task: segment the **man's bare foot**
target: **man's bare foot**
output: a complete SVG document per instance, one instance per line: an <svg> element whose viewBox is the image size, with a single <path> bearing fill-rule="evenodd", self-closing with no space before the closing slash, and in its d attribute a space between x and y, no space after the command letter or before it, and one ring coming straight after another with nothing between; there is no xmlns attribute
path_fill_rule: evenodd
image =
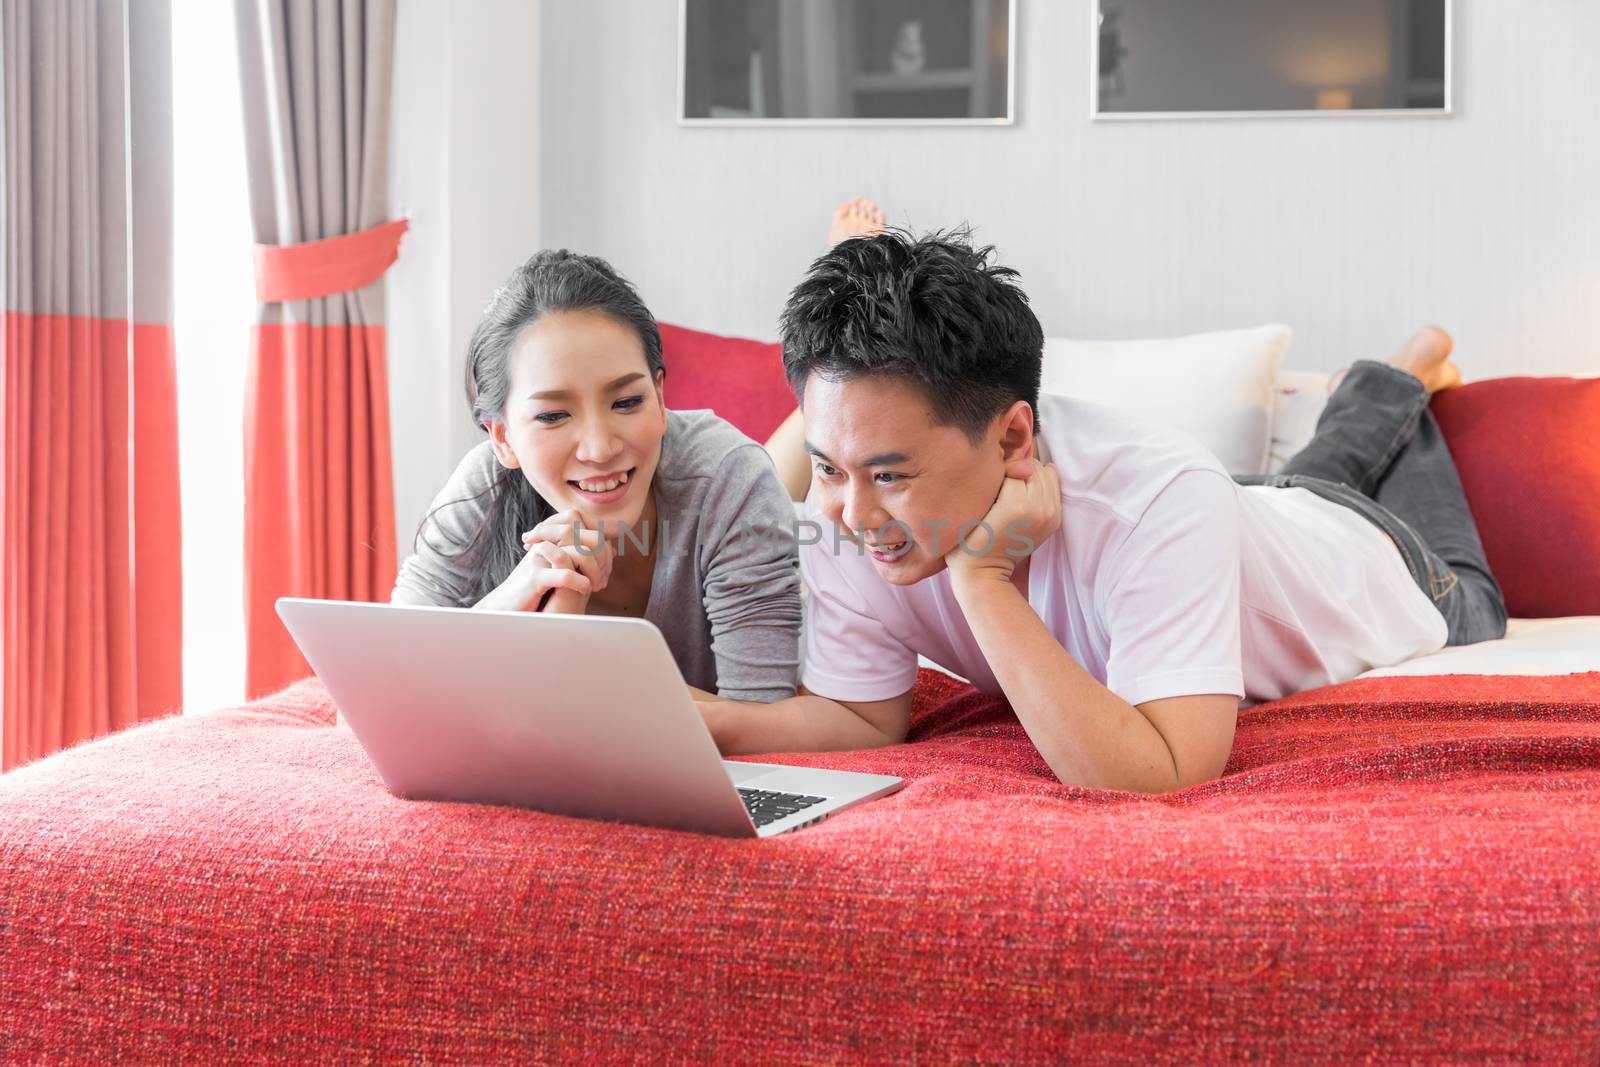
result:
<svg viewBox="0 0 1600 1067"><path fill-rule="evenodd" d="M1386 362L1419 378L1429 394L1460 385L1462 377L1459 367L1449 359L1453 346L1453 340L1447 332L1437 326L1427 325L1414 332ZM1347 368L1337 372L1330 378L1328 389L1330 395L1338 388L1347 372Z"/></svg>
<svg viewBox="0 0 1600 1067"><path fill-rule="evenodd" d="M1416 330L1389 359L1389 363L1418 377L1430 394L1459 385L1462 378L1460 368L1449 359L1453 346L1453 340L1447 332L1436 326L1428 325Z"/></svg>
<svg viewBox="0 0 1600 1067"><path fill-rule="evenodd" d="M884 212L873 201L857 196L840 204L836 209L827 236L829 248L843 241L850 238L875 235L883 231L886 223Z"/></svg>

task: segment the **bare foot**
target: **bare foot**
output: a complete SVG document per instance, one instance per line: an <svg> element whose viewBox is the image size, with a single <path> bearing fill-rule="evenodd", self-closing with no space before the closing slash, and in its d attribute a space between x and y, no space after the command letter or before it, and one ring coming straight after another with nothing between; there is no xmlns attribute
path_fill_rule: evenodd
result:
<svg viewBox="0 0 1600 1067"><path fill-rule="evenodd" d="M1408 372L1419 379L1430 394L1461 384L1462 376L1459 367L1448 358L1453 348L1453 340L1447 332L1437 326L1427 325L1415 331L1388 360L1390 364ZM1327 389L1330 395L1339 387L1347 372L1348 368L1336 372L1330 379Z"/></svg>
<svg viewBox="0 0 1600 1067"><path fill-rule="evenodd" d="M875 235L883 231L887 220L884 213L875 202L858 196L840 204L834 214L827 237L829 247L833 247L842 241L850 238Z"/></svg>
<svg viewBox="0 0 1600 1067"><path fill-rule="evenodd" d="M1428 325L1416 330L1390 358L1389 363L1418 377L1430 394L1459 385L1462 379L1461 370L1449 359L1453 346L1453 340L1447 332L1436 326Z"/></svg>

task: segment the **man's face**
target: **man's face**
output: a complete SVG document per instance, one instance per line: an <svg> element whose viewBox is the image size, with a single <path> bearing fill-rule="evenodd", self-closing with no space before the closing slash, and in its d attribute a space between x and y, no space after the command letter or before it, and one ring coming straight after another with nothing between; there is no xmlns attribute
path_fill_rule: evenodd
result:
<svg viewBox="0 0 1600 1067"><path fill-rule="evenodd" d="M813 373L803 388L806 443L814 467L810 500L850 538L865 546L880 576L896 585L910 585L937 573L946 566L944 556L955 547L961 525L983 519L993 505L1007 472L997 421L976 445L957 427L937 424L923 390L901 378L879 375L832 382ZM833 546L833 531L823 531L823 545ZM845 543L840 552L858 551Z"/></svg>

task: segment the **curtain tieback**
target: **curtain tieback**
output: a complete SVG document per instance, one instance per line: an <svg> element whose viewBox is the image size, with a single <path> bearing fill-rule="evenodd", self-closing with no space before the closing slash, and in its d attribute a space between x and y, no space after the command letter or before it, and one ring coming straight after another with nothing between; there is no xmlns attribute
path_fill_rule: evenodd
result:
<svg viewBox="0 0 1600 1067"><path fill-rule="evenodd" d="M253 250L257 299L264 304L317 298L360 289L377 281L397 259L400 237L408 228L407 220L399 219L350 234L292 245L278 246L256 244Z"/></svg>

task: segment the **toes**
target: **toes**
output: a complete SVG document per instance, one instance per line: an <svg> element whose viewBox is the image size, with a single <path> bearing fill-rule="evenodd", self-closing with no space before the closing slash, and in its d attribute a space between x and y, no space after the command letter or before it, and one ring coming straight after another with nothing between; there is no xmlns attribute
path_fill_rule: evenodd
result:
<svg viewBox="0 0 1600 1067"><path fill-rule="evenodd" d="M1429 324L1419 329L1414 336L1414 340L1427 350L1432 355L1442 358L1450 352L1453 347L1453 340L1448 332L1437 326Z"/></svg>
<svg viewBox="0 0 1600 1067"><path fill-rule="evenodd" d="M1434 370L1447 360L1454 344L1448 333L1435 326L1427 325L1417 329L1388 361L1393 364L1424 377L1431 378Z"/></svg>
<svg viewBox="0 0 1600 1067"><path fill-rule="evenodd" d="M830 247L848 238L872 236L885 230L886 216L876 203L860 196L855 196L837 206L828 235Z"/></svg>

